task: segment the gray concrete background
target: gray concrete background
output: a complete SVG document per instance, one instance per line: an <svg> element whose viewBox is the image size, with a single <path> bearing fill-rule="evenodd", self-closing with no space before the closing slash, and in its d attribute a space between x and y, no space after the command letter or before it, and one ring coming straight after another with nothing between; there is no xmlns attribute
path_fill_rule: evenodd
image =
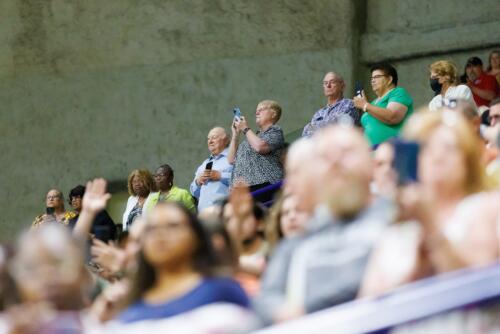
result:
<svg viewBox="0 0 500 334"><path fill-rule="evenodd" d="M347 95L351 93L353 79L361 77L367 87L367 66L374 61L393 58L400 73L401 85L408 89L419 105L430 98L426 69L432 60L444 57L456 60L460 68L468 55L481 55L484 61L489 49L500 46L499 0L418 1L374 0L360 1L338 0L196 0L192 1L170 0L1 0L0 5L0 100L2 111L0 119L2 163L0 182L3 215L0 219L0 239L8 240L43 210L45 192L54 185L67 193L72 186L99 175L113 181L122 182L133 168L154 168L165 161L173 166L178 186L187 187L197 166L207 155L205 140L208 130L215 125L230 126L231 108L237 104L251 120L258 100L276 99L285 110L281 124L286 133L301 127L323 103L321 83L323 73L331 69L341 72L348 82Z"/></svg>

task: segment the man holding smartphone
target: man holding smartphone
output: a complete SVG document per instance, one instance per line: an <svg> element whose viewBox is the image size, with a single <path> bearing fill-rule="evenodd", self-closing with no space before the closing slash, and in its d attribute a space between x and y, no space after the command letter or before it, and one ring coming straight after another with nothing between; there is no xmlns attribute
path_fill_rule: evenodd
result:
<svg viewBox="0 0 500 334"><path fill-rule="evenodd" d="M209 157L203 161L196 171L194 179L190 186L190 191L192 195L198 199L198 212L213 205L218 200L225 197L229 194L229 188L233 166L229 164L227 156L228 152L229 138L224 128L220 127L215 127L208 133L207 142L210 153Z"/></svg>

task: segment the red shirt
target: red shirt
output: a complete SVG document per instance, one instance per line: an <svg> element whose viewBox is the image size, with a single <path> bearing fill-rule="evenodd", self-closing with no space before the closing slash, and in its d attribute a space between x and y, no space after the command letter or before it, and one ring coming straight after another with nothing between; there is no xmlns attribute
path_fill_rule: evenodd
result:
<svg viewBox="0 0 500 334"><path fill-rule="evenodd" d="M480 89L487 90L494 92L496 95L497 85L496 78L483 72L477 79L472 82L472 87L476 87ZM475 102L478 107L483 106L483 105L488 106L491 101L492 100L488 100L484 99L477 95L473 92L473 97Z"/></svg>

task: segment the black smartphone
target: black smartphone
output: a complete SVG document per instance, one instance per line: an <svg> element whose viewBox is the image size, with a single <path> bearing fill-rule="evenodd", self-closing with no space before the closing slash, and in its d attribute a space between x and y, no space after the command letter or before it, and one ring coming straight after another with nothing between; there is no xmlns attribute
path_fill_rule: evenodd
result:
<svg viewBox="0 0 500 334"><path fill-rule="evenodd" d="M393 167L398 175L398 185L404 185L418 181L418 157L420 149L419 144L413 141L396 140L393 142L394 148L394 156Z"/></svg>
<svg viewBox="0 0 500 334"><path fill-rule="evenodd" d="M55 212L55 208L53 207L46 207L46 214L49 215L53 215Z"/></svg>
<svg viewBox="0 0 500 334"><path fill-rule="evenodd" d="M234 119L239 121L241 118L241 112L239 108L240 107L236 107L232 109L234 110L233 111Z"/></svg>
<svg viewBox="0 0 500 334"><path fill-rule="evenodd" d="M211 170L213 165L213 161L211 161L207 163L205 167L206 170Z"/></svg>
<svg viewBox="0 0 500 334"><path fill-rule="evenodd" d="M355 91L354 96L358 96L362 94L363 90L363 86L361 82L360 81L356 81L355 84Z"/></svg>

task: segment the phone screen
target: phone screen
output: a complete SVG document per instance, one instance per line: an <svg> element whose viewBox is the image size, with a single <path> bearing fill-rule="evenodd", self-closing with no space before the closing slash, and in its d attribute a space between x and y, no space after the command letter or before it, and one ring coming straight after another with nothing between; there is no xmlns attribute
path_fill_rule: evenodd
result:
<svg viewBox="0 0 500 334"><path fill-rule="evenodd" d="M418 182L418 164L419 144L412 141L407 141L399 140L394 142L394 157L393 166L396 171L398 175L398 185L404 185L409 183Z"/></svg>
<svg viewBox="0 0 500 334"><path fill-rule="evenodd" d="M55 208L53 207L46 207L46 213L47 215L51 215L54 214L55 210Z"/></svg>
<svg viewBox="0 0 500 334"><path fill-rule="evenodd" d="M240 120L241 118L241 112L239 108L237 107L236 106L233 110L234 117L236 120Z"/></svg>
<svg viewBox="0 0 500 334"><path fill-rule="evenodd" d="M213 161L211 161L207 163L205 167L206 170L211 170L213 165Z"/></svg>
<svg viewBox="0 0 500 334"><path fill-rule="evenodd" d="M355 91L354 95L356 96L361 95L363 90L363 86L361 82L360 81L356 81L355 84Z"/></svg>

